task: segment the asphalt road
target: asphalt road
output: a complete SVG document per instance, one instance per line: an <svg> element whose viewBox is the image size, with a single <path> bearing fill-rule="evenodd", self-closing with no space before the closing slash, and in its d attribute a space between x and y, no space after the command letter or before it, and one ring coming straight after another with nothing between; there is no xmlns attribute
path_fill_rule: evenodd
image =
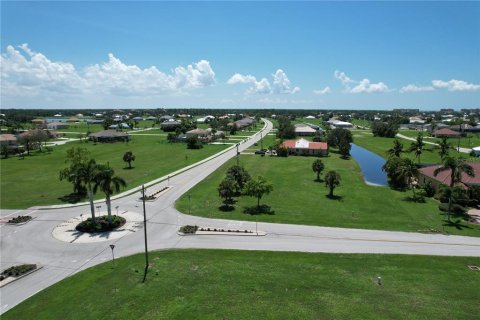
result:
<svg viewBox="0 0 480 320"><path fill-rule="evenodd" d="M192 224L233 229L256 229L255 222L250 222L209 219L181 214L173 207L177 199L236 154L236 148L234 147L223 154L170 178L168 184L172 187L154 202L146 202L148 243L149 250L184 248L209 248L288 251L354 253L383 253L457 256L480 256L480 238L369 230L319 227L263 223L258 223L258 230L267 231L267 236L225 236L213 235L191 236L178 236L177 231L179 225ZM0 313L4 312L36 293L79 271L111 259L110 244L115 244L115 257L126 256L144 251L144 237L143 228L120 238L90 243L70 243L59 241L52 236L52 231L57 225L82 213L89 216L89 207L86 205L73 207L21 210L1 210L0 218L21 214L29 214L35 219L22 226L0 225L1 270L13 265L25 263L36 263L43 266L40 270L31 274L0 289ZM143 213L138 191L126 196L128 192L113 201L112 208L119 206L119 212L130 211ZM259 133L239 144L239 151L246 149L261 138ZM167 185L167 180L149 187L149 194ZM272 125L268 120L261 135L265 135L272 129Z"/></svg>

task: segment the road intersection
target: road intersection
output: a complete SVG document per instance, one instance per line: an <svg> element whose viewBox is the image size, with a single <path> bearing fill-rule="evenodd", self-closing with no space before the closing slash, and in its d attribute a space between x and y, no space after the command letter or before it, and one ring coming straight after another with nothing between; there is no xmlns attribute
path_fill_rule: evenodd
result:
<svg viewBox="0 0 480 320"><path fill-rule="evenodd" d="M252 237L207 235L195 236L181 236L177 234L178 226L192 224L230 229L245 229L256 230L255 222L211 219L182 214L175 209L175 201L227 161L237 154L236 146L233 145L223 152L185 170L156 180L148 185L150 194L169 185L169 190L161 195L157 200L146 203L148 244L150 250L186 248L205 248L315 252L409 254L480 257L480 238L419 233L322 227L268 223L258 223L258 229L267 232L266 236ZM106 238L102 241L96 241L81 243L59 241L51 233L59 225L82 214L89 217L89 205L76 206L54 206L46 208L33 208L26 210L2 210L0 218L22 214L30 214L34 219L26 224L19 226L1 225L1 268L24 263L37 263L44 268L0 289L1 298L0 313L4 312L41 290L46 288L77 272L111 259L110 243L115 245L115 257L121 257L144 251L143 232L141 225L136 232L128 232L119 237ZM112 207L118 206L120 211L142 214L142 206L139 200L139 188L135 188L114 198ZM240 152L250 147L261 138L259 132L239 143L238 149ZM263 137L271 131L273 123L267 121L262 131Z"/></svg>

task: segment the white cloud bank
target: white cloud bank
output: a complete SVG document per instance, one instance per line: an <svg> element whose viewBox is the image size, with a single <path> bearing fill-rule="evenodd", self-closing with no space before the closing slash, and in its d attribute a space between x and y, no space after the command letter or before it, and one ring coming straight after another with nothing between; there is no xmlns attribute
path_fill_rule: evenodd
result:
<svg viewBox="0 0 480 320"><path fill-rule="evenodd" d="M345 89L346 92L351 93L381 93L393 91L388 88L388 86L382 82L375 83L371 83L369 79L362 79L361 81L357 81L350 78L343 72L336 70L334 73L334 77L339 80L340 80Z"/></svg>
<svg viewBox="0 0 480 320"><path fill-rule="evenodd" d="M435 90L434 87L430 86L419 86L411 84L408 85L403 87L399 90L400 93L404 93L421 92L433 91Z"/></svg>
<svg viewBox="0 0 480 320"><path fill-rule="evenodd" d="M476 84L468 83L462 80L457 80L453 79L448 81L438 80L434 80L432 81L432 85L436 88L442 89L446 89L449 91L476 91L480 90L480 84Z"/></svg>
<svg viewBox="0 0 480 320"><path fill-rule="evenodd" d="M135 95L150 94L155 95L181 93L193 89L209 86L215 83L215 74L207 60L202 60L186 67L181 66L177 67L169 74L163 73L154 66L143 69L135 65L127 65L110 53L107 62L86 67L78 71L73 64L69 63L49 60L44 54L35 52L29 48L27 44L23 44L17 48L8 46L5 54L0 55L2 87L2 95L37 95L43 93L61 93L94 94Z"/></svg>
<svg viewBox="0 0 480 320"><path fill-rule="evenodd" d="M273 93L282 94L294 94L300 91L300 87L293 87L292 89L291 83L286 74L282 69L279 69L272 75L273 79L273 85L265 78L258 80L255 76L249 75L243 75L239 73L235 73L227 82L227 84L248 84L249 86L246 92L248 94L269 94Z"/></svg>

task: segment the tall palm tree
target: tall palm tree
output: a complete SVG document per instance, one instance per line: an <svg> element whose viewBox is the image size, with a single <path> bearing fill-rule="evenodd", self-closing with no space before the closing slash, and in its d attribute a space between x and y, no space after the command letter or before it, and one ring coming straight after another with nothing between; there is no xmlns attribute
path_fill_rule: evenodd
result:
<svg viewBox="0 0 480 320"><path fill-rule="evenodd" d="M450 143L448 141L447 137L443 137L439 143L438 142L439 149L440 147L439 154L442 160L442 162L449 153L449 150L453 148L452 147Z"/></svg>
<svg viewBox="0 0 480 320"><path fill-rule="evenodd" d="M114 176L114 170L106 166L101 166L95 177L95 184L93 190L94 194L99 189L106 194L106 201L108 216L109 223L112 224L111 211L111 203L110 196L114 194L115 192L119 192L121 188L127 185L124 179L118 176Z"/></svg>
<svg viewBox="0 0 480 320"><path fill-rule="evenodd" d="M415 190L417 182L417 178L419 173L418 169L415 163L410 159L405 159L402 163L399 168L399 174L405 178L407 180L408 184L411 188L413 193L413 197L414 201L416 201L416 197Z"/></svg>
<svg viewBox="0 0 480 320"><path fill-rule="evenodd" d="M425 144L423 141L423 135L420 133L419 133L416 139L416 141L412 142L410 147L409 150L410 152L414 152L415 154L415 159L417 159L418 164L420 161L420 157L424 150Z"/></svg>
<svg viewBox="0 0 480 320"><path fill-rule="evenodd" d="M317 174L317 178L316 181L320 181L320 175L322 171L323 171L325 167L323 163L319 158L312 163L312 170Z"/></svg>
<svg viewBox="0 0 480 320"><path fill-rule="evenodd" d="M94 206L93 193L94 195L93 189L93 185L96 181L96 177L101 167L95 163L97 162L93 159L88 160L90 161L79 164L77 168L77 173L78 179L86 186L89 199L92 218L93 223L95 224L95 215Z"/></svg>
<svg viewBox="0 0 480 320"><path fill-rule="evenodd" d="M391 149L387 150L387 154L391 157L395 156L396 157L400 157L400 156L403 151L403 145L397 138L396 140L395 138L393 147Z"/></svg>
<svg viewBox="0 0 480 320"><path fill-rule="evenodd" d="M465 159L456 159L448 156L443 160L443 164L438 168L434 172L434 176L436 176L441 172L450 170L450 186L449 184L450 190L449 194L448 215L448 220L450 221L451 210L452 198L452 190L455 184L462 182L462 174L464 173L473 178L475 175L473 167L466 163Z"/></svg>

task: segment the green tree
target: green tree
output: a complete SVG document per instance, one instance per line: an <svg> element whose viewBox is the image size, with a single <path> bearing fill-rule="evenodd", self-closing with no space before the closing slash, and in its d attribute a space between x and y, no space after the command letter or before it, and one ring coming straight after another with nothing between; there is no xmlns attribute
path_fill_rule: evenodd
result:
<svg viewBox="0 0 480 320"><path fill-rule="evenodd" d="M403 151L403 145L397 138L396 140L395 138L393 147L391 149L387 150L387 155L390 157L396 156L394 157L400 157L400 156Z"/></svg>
<svg viewBox="0 0 480 320"><path fill-rule="evenodd" d="M236 188L235 192L237 193L235 194L240 194L245 185L251 178L250 174L246 171L244 167L236 165L234 165L227 170L227 176L231 176L236 183L235 188Z"/></svg>
<svg viewBox="0 0 480 320"><path fill-rule="evenodd" d="M320 159L316 159L312 164L312 169L317 175L316 181L320 181L320 175L322 171L323 171L325 167L323 163Z"/></svg>
<svg viewBox="0 0 480 320"><path fill-rule="evenodd" d="M3 155L4 159L7 159L9 154L9 148L8 143L7 145L6 143L1 145L1 154Z"/></svg>
<svg viewBox="0 0 480 320"><path fill-rule="evenodd" d="M473 167L467 163L464 159L457 159L447 156L443 161L441 166L434 170L434 176L436 176L440 173L444 171L450 171L450 183L449 185L451 191L456 183L462 183L462 174L464 173L470 177L474 177L475 175ZM450 190L449 194L448 213L447 211L448 220L450 221L451 210L452 200L452 193Z"/></svg>
<svg viewBox="0 0 480 320"><path fill-rule="evenodd" d="M372 132L374 136L385 137L393 138L398 132L399 127L396 123L392 122L388 122L374 121L372 124Z"/></svg>
<svg viewBox="0 0 480 320"><path fill-rule="evenodd" d="M408 181L404 175L404 171L401 170L402 167L404 167L409 159L397 157L390 157L386 162L382 168L382 170L386 172L389 184L391 188L399 190L405 189L408 185Z"/></svg>
<svg viewBox="0 0 480 320"><path fill-rule="evenodd" d="M349 144L353 142L353 138L352 134L349 130L341 128L336 128L334 129L329 131L327 138L327 141L330 147L337 147L339 146L341 142L347 143Z"/></svg>
<svg viewBox="0 0 480 320"><path fill-rule="evenodd" d="M123 156L123 161L127 163L128 163L130 169L132 168L131 163L133 161L135 161L135 156L132 151L127 151Z"/></svg>
<svg viewBox="0 0 480 320"><path fill-rule="evenodd" d="M348 158L350 155L351 144L347 141L345 140L341 140L338 145L338 148L340 153L343 158Z"/></svg>
<svg viewBox="0 0 480 320"><path fill-rule="evenodd" d="M73 192L77 194L84 194L85 190L81 176L79 174L79 168L88 161L88 157L89 153L87 149L78 147L67 150L67 154L66 158L65 163L69 164L69 166L61 170L59 174L59 180L66 180L72 183L73 187Z"/></svg>
<svg viewBox="0 0 480 320"><path fill-rule="evenodd" d="M324 178L325 182L325 186L329 188L329 192L328 196L331 197L333 197L333 192L336 187L340 185L341 179L340 175L335 171L331 170L332 171L327 172Z"/></svg>
<svg viewBox="0 0 480 320"><path fill-rule="evenodd" d="M447 137L443 137L439 143L438 142L439 150L439 154L442 160L443 161L449 154L450 149L452 149L452 147L450 143L448 141Z"/></svg>
<svg viewBox="0 0 480 320"><path fill-rule="evenodd" d="M237 183L233 178L232 176L227 175L221 182L218 187L217 189L219 197L220 197L226 201L230 203L232 202L232 198L235 194L236 189L238 188Z"/></svg>
<svg viewBox="0 0 480 320"><path fill-rule="evenodd" d="M291 122L289 117L288 117L283 116L278 118L278 124L277 137L283 139L291 139L295 138L295 128Z"/></svg>
<svg viewBox="0 0 480 320"><path fill-rule="evenodd" d="M76 167L76 171L75 173L80 182L84 184L86 187L89 200L92 220L95 225L95 215L93 194L94 194L92 185L96 182L95 180L101 168L96 162L93 158L87 161L89 162L83 162L79 163Z"/></svg>
<svg viewBox="0 0 480 320"><path fill-rule="evenodd" d="M273 185L267 181L264 177L260 176L257 177L259 178L249 180L245 185L244 190L244 194L248 196L255 197L257 198L257 208L261 207L260 206L260 200L264 195L268 195L272 190L273 192Z"/></svg>
<svg viewBox="0 0 480 320"><path fill-rule="evenodd" d="M404 159L398 169L399 171L399 175L403 177L407 182L413 193L413 198L415 202L417 198L416 196L415 189L417 185L417 180L419 172L417 167L416 165L412 160L408 159Z"/></svg>
<svg viewBox="0 0 480 320"><path fill-rule="evenodd" d="M420 133L419 133L416 139L416 141L412 142L410 147L409 150L410 152L414 152L415 158L419 164L421 155L425 149L425 144L423 141L423 135Z"/></svg>
<svg viewBox="0 0 480 320"><path fill-rule="evenodd" d="M97 173L95 177L95 184L93 188L94 194L99 189L106 194L106 203L107 207L108 219L110 224L112 223L111 210L111 201L110 197L115 193L120 191L122 187L126 187L126 183L124 179L118 176L115 176L114 170L106 166L100 166Z"/></svg>
<svg viewBox="0 0 480 320"><path fill-rule="evenodd" d="M186 141L187 141L187 148L190 149L199 149L203 148L203 144L201 143L196 135L191 135L193 136L188 137Z"/></svg>

